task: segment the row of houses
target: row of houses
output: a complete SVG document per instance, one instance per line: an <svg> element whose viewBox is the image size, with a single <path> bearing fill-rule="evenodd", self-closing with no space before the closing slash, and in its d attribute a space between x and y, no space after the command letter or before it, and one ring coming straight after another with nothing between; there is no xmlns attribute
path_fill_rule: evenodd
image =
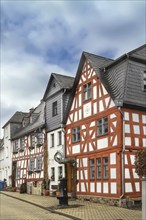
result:
<svg viewBox="0 0 146 220"><path fill-rule="evenodd" d="M92 54L85 52L82 53L75 78L68 76L52 73L49 80L45 93L39 105L35 108L26 113L17 111L3 127L4 131L4 138L1 142L0 153L0 179L6 179L8 184L20 189L22 183L27 182L27 193L42 195L42 185L46 183L51 195L56 191L60 179L66 176L69 196L75 195L79 197L84 197L96 200L101 200L120 201L128 196L134 200L141 198L141 181L135 171L135 153L140 150L146 147L146 44L142 46L114 60Z"/></svg>

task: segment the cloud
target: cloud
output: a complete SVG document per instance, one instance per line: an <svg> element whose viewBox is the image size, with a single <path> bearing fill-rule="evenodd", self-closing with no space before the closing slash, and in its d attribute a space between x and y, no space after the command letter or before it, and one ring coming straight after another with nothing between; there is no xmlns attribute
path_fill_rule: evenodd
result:
<svg viewBox="0 0 146 220"><path fill-rule="evenodd" d="M106 56L111 58L115 58L145 43L146 39L146 25L145 21L146 13L146 5L145 1L84 1L47 1L43 0L37 1L33 0L25 1L16 1L18 0L6 1L2 0L1 3L1 87L1 111L2 125L17 111L28 111L30 107L35 107L42 98L48 82L51 72L55 72L75 76L79 61L82 51L86 51L100 55Z"/></svg>

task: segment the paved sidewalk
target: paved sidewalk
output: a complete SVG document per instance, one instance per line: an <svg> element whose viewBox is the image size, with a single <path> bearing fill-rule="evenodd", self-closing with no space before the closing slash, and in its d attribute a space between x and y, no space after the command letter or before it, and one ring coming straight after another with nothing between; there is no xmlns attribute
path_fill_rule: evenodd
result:
<svg viewBox="0 0 146 220"><path fill-rule="evenodd" d="M141 220L142 216L142 212L139 210L134 210L122 208L95 203L89 201L73 200L69 200L69 205L66 207L61 207L58 205L59 203L56 197L44 196L21 194L18 192L11 192L4 191L0 192L8 196L14 197L16 198L38 206L54 213L59 214L65 217L67 217L71 219L78 220L82 219L85 220Z"/></svg>

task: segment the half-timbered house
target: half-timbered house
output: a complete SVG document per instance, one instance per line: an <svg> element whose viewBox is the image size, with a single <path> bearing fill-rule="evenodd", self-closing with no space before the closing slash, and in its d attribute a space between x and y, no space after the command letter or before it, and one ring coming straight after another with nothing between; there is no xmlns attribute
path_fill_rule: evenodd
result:
<svg viewBox="0 0 146 220"><path fill-rule="evenodd" d="M44 113L45 109L45 104L42 100L41 103L34 109L30 109L29 116L23 118L21 126L15 133L12 137L12 144L13 152L12 161L12 165L13 173L12 171L13 186L14 186L18 189L20 189L21 185L22 184L26 182L27 186L27 193L41 195L42 193L42 185L44 178L44 169L45 147L45 140L46 136L45 129L45 117Z"/></svg>
<svg viewBox="0 0 146 220"><path fill-rule="evenodd" d="M144 45L114 60L84 52L82 54L73 87L72 94L68 107L68 114L66 118L66 126L65 130L66 136L66 157L71 159L72 163L67 163L68 192L74 192L79 197L86 197L94 199L98 201L103 200L115 204L127 197L135 199L141 198L141 183L139 178L135 172L134 159L135 161L135 152L146 147L146 59L146 45Z"/></svg>
<svg viewBox="0 0 146 220"><path fill-rule="evenodd" d="M46 103L46 109L45 113L46 123L47 143L48 147L48 174L50 182L50 195L52 195L57 189L58 184L60 179L64 177L65 177L65 167L62 160L64 159L65 155L64 151L65 151L64 145L65 140L64 139L64 132L63 119L66 109L70 95L71 89L73 84L74 78L69 76L52 73L49 80L43 99ZM60 156L59 160L56 159Z"/></svg>
<svg viewBox="0 0 146 220"><path fill-rule="evenodd" d="M0 179L3 180L5 179L7 186L11 186L12 184L12 154L11 139L13 135L16 131L18 129L22 126L21 125L23 118L24 117L28 115L28 113L22 112L17 111L4 125L2 128L3 128L4 137L3 138L3 145L0 152Z"/></svg>

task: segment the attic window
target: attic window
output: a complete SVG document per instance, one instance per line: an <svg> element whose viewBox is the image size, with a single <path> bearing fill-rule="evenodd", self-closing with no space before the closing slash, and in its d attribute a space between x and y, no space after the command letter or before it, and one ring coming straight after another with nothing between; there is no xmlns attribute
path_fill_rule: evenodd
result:
<svg viewBox="0 0 146 220"><path fill-rule="evenodd" d="M144 72L144 90L146 93L146 69Z"/></svg>
<svg viewBox="0 0 146 220"><path fill-rule="evenodd" d="M54 89L56 86L55 81L53 84Z"/></svg>

